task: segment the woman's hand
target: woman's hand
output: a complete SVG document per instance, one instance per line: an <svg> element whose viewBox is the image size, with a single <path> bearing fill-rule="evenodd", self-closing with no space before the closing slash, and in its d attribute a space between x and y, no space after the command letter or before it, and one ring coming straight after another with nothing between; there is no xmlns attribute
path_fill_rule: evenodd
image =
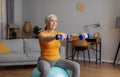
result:
<svg viewBox="0 0 120 77"><path fill-rule="evenodd" d="M63 33L61 34L62 36L62 40L66 40L67 34Z"/></svg>
<svg viewBox="0 0 120 77"><path fill-rule="evenodd" d="M88 38L88 34L85 32L86 33L76 34L72 34L71 33L70 38L71 42L73 40L80 40L79 36L82 35L84 36L84 39Z"/></svg>
<svg viewBox="0 0 120 77"><path fill-rule="evenodd" d="M81 33L83 34L85 38L84 39L88 38L88 34L86 33Z"/></svg>

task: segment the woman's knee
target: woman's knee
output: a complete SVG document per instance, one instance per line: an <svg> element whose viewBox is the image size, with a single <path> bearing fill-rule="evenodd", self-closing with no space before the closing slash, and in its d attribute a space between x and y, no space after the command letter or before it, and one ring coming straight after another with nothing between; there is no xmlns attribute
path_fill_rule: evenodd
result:
<svg viewBox="0 0 120 77"><path fill-rule="evenodd" d="M39 62L38 60L38 67L39 71L44 72L44 71L47 72L50 70L50 64L48 62L44 60L40 60Z"/></svg>
<svg viewBox="0 0 120 77"><path fill-rule="evenodd" d="M80 69L80 64L76 62L74 62L74 68L76 69Z"/></svg>
<svg viewBox="0 0 120 77"><path fill-rule="evenodd" d="M80 64L74 61L69 61L72 63L70 63L73 67L74 68L78 68L79 69L80 68Z"/></svg>
<svg viewBox="0 0 120 77"><path fill-rule="evenodd" d="M80 70L80 64L74 61L70 61L70 66L68 67L72 68L70 69L75 71L76 70Z"/></svg>
<svg viewBox="0 0 120 77"><path fill-rule="evenodd" d="M69 60L64 60L60 59L57 63L56 65L63 68L68 69L75 70L73 69L78 70L80 69L80 67L79 63Z"/></svg>

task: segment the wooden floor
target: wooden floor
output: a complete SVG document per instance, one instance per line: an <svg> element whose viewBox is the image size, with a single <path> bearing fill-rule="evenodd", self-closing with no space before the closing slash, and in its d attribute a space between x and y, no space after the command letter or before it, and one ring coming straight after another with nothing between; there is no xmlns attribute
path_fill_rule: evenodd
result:
<svg viewBox="0 0 120 77"><path fill-rule="evenodd" d="M86 62L85 66L83 62L80 63L81 69L80 67L81 71L80 69L81 76L79 77L120 77L120 65L113 66L112 64L105 63L97 64L97 65L94 63L93 62L89 63ZM36 67L35 65L31 65L29 66L19 66L5 67L0 67L0 77L30 77L30 72L31 74L32 69Z"/></svg>

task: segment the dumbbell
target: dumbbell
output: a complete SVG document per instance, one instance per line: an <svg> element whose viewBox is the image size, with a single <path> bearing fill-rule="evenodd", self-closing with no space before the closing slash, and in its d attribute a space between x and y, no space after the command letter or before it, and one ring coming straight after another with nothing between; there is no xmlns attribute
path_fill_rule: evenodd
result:
<svg viewBox="0 0 120 77"><path fill-rule="evenodd" d="M79 37L80 41L81 40L85 39L85 37L82 33ZM91 34L87 33L88 37L87 39L89 39L93 36Z"/></svg>
<svg viewBox="0 0 120 77"><path fill-rule="evenodd" d="M55 36L56 40L61 40L62 39L62 35L59 34ZM66 40L70 40L70 35L67 35L66 38Z"/></svg>

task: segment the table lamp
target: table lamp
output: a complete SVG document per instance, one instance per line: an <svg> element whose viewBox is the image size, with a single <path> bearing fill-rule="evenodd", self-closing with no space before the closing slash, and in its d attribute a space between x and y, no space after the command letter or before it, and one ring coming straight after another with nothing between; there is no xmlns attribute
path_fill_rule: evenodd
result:
<svg viewBox="0 0 120 77"><path fill-rule="evenodd" d="M87 32L90 33L89 29L91 28L89 27L95 28L99 28L100 26L100 24L98 22L97 24L85 25L84 28L87 29ZM93 37L100 37L100 33L99 32L95 32L93 35Z"/></svg>

